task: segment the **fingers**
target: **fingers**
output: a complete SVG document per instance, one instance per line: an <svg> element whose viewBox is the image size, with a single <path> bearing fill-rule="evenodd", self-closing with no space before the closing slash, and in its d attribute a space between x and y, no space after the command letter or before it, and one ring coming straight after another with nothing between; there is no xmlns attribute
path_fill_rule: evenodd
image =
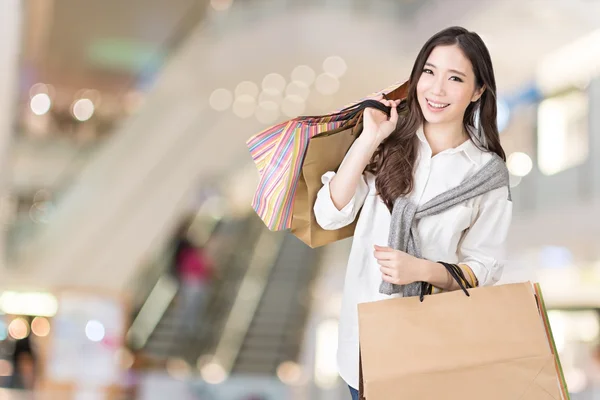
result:
<svg viewBox="0 0 600 400"><path fill-rule="evenodd" d="M398 115L397 106L395 105L391 107L391 109L389 121L394 124L396 124L398 120L399 116Z"/></svg>
<svg viewBox="0 0 600 400"><path fill-rule="evenodd" d="M401 102L401 100L389 100L379 96L374 99L378 100L385 105L391 107L397 107Z"/></svg>
<svg viewBox="0 0 600 400"><path fill-rule="evenodd" d="M381 272L384 272L389 275L394 275L396 270L395 266L394 268L394 263L391 261L381 260L383 261L378 261L378 264Z"/></svg>
<svg viewBox="0 0 600 400"><path fill-rule="evenodd" d="M374 257L379 261L386 260L391 260L394 258L395 254L394 250L388 247L384 247L375 245Z"/></svg>
<svg viewBox="0 0 600 400"><path fill-rule="evenodd" d="M399 100L390 100L386 99L380 94L373 97L372 99L378 101L387 107L391 110L389 114L372 107L365 107L364 113L370 117L370 118L375 119L380 122L384 122L385 120L390 121L394 124L396 124L398 119L397 107L400 102Z"/></svg>
<svg viewBox="0 0 600 400"><path fill-rule="evenodd" d="M388 261L393 259L394 255L393 253L387 252L380 252L376 251L375 253L374 251L374 257L379 261Z"/></svg>
<svg viewBox="0 0 600 400"><path fill-rule="evenodd" d="M389 247L380 246L374 245L374 246L376 257L378 253L381 257L386 257L386 259L388 258L395 253L395 250Z"/></svg>
<svg viewBox="0 0 600 400"><path fill-rule="evenodd" d="M400 103L400 100L391 100L381 99L380 102L386 106L390 108L389 120L392 124L396 124L398 120L398 113L397 108Z"/></svg>
<svg viewBox="0 0 600 400"><path fill-rule="evenodd" d="M398 272L392 269L390 269L386 267L380 267L380 269L382 276L382 280L390 283L399 285L404 283L402 282L401 276Z"/></svg>
<svg viewBox="0 0 600 400"><path fill-rule="evenodd" d="M387 246L382 246L374 245L375 250L380 251L392 251L394 250Z"/></svg>
<svg viewBox="0 0 600 400"><path fill-rule="evenodd" d="M394 284L398 284L399 283L397 279L391 276L387 275L382 275L382 280L386 282Z"/></svg>
<svg viewBox="0 0 600 400"><path fill-rule="evenodd" d="M381 275L394 276L396 275L396 271L388 266L384 266L380 265L380 272L383 274Z"/></svg>

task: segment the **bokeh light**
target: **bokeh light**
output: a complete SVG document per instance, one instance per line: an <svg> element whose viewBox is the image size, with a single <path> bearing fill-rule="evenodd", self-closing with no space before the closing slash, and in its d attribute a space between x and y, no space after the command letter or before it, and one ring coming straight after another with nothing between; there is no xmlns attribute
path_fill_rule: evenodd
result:
<svg viewBox="0 0 600 400"><path fill-rule="evenodd" d="M23 318L19 317L11 321L8 327L8 331L10 336L16 340L20 340L26 338L29 334L29 325L27 321Z"/></svg>
<svg viewBox="0 0 600 400"><path fill-rule="evenodd" d="M47 318L41 317L37 317L32 321L31 328L32 332L37 336L42 337L48 336L50 332L50 324Z"/></svg>

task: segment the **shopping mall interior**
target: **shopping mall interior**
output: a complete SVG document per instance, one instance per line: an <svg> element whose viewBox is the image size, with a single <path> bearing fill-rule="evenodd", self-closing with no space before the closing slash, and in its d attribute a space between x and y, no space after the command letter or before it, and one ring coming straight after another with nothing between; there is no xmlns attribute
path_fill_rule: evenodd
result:
<svg viewBox="0 0 600 400"><path fill-rule="evenodd" d="M497 81L497 122L510 176L513 211L501 284L540 282L555 346L572 400L600 400L600 114L592 111L600 108L600 0L1 0L0 5L0 56L6 69L0 75L0 227L0 399L51 399L350 400L349 389L338 373L336 354L344 277L352 238L312 249L287 230L270 230L251 206L260 179L246 140L267 128L302 115L325 115L407 79L418 51L426 40L441 29L458 24L480 35L491 53Z"/></svg>

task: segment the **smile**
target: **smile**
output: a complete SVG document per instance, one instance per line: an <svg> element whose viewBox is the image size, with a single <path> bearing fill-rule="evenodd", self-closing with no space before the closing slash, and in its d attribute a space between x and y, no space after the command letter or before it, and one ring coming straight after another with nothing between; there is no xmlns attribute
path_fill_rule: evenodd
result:
<svg viewBox="0 0 600 400"><path fill-rule="evenodd" d="M445 108L451 104L437 103L427 100L428 105L432 107L437 109L441 109Z"/></svg>

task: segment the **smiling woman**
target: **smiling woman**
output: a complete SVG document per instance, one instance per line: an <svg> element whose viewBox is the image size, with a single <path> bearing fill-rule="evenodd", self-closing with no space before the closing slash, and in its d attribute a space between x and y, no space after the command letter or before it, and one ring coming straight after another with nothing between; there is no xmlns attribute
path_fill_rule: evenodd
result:
<svg viewBox="0 0 600 400"><path fill-rule="evenodd" d="M435 287L435 292L457 290L459 286L450 274L462 275L466 286L491 285L499 280L503 269L503 249L512 214L507 170L496 124L496 85L490 56L480 36L459 27L452 27L439 32L426 43L417 57L410 78L406 103L376 98L391 109L390 116L371 107L363 112L363 131L353 144L338 170L326 173L314 207L316 220L323 229L340 229L358 219L347 269L339 328L338 361L340 374L350 387L353 398L358 398L358 304L386 299L390 296L413 296L423 294L423 287ZM479 127L474 121L477 110L480 115Z"/></svg>
<svg viewBox="0 0 600 400"><path fill-rule="evenodd" d="M426 132L429 136L434 135L434 131L441 132L433 126L444 128L441 131L447 131L448 125L457 120L460 121L469 105L478 101L485 90L485 86L477 83L474 74L473 67L458 45L438 46L430 54L417 85L417 93L418 101L429 128ZM455 147L470 138L463 126L457 126L460 131L451 136L446 133L438 134L441 147ZM440 150L434 149L434 155Z"/></svg>
<svg viewBox="0 0 600 400"><path fill-rule="evenodd" d="M400 122L395 131L377 150L367 170L377 175L377 188L387 206L391 211L393 199L408 193L413 189L413 171L417 156L417 139L415 133L422 125L426 138L433 139L430 144L434 155L444 148L455 147L469 139L478 147L495 153L505 161L506 157L501 145L497 126L496 84L490 55L483 41L476 33L468 32L462 28L454 27L445 30L432 37L424 46L417 57L411 73L407 105L408 111L406 119ZM479 107L481 135L474 135L476 125L475 112Z"/></svg>

